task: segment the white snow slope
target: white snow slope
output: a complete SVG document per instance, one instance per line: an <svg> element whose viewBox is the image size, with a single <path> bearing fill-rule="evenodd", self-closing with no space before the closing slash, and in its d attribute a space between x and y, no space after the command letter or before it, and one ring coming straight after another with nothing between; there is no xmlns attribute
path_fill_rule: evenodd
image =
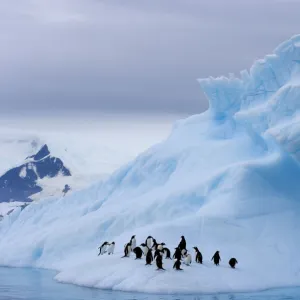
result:
<svg viewBox="0 0 300 300"><path fill-rule="evenodd" d="M199 80L202 88L209 99L210 107L206 113L177 122L169 138L150 149L116 172L106 181L62 199L37 202L21 211L17 209L0 223L0 263L4 265L52 268L58 270L57 280L92 287L131 291L174 293L245 291L300 284L300 260L299 256L300 240L300 170L299 166L300 134L299 112L300 106L300 36L296 36L282 44L272 54L255 63L249 72L243 71L240 79L234 77ZM166 271L156 271L156 266L145 266L144 260L138 262L132 258L121 258L124 244L135 233L139 245L148 235L152 235L160 242L164 241L173 252L182 234L186 236L188 250L192 252L192 246L198 246L204 257L204 265L193 264L180 272L173 271L171 262L164 260ZM111 256L105 255L98 257L97 247L105 240L116 242L116 253ZM216 250L220 251L222 260L220 267L215 267L210 260ZM237 270L228 268L228 260L235 256L239 262Z"/></svg>

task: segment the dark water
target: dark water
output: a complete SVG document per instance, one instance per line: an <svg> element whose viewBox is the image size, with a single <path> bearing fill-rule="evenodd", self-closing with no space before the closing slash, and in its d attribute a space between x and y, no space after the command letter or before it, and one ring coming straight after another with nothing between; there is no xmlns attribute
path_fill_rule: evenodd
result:
<svg viewBox="0 0 300 300"><path fill-rule="evenodd" d="M88 300L92 299L107 300L178 300L250 300L300 300L300 288L281 289L256 293L234 294L202 295L195 295L191 296L183 295L152 295L136 293L129 293L109 291L105 291L96 289L84 288L67 284L62 284L58 283L53 280L55 273L50 271L20 268L0 268L0 300L17 300L21 299L36 300Z"/></svg>

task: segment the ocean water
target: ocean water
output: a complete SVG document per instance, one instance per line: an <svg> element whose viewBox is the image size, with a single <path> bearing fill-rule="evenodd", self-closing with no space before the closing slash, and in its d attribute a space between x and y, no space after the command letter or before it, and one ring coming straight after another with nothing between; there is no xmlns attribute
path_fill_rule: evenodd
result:
<svg viewBox="0 0 300 300"><path fill-rule="evenodd" d="M0 267L0 300L17 300L21 299L36 300L88 300L92 299L107 300L183 300L300 300L300 288L291 288L271 290L262 292L252 293L237 293L206 295L152 295L137 293L118 292L107 290L102 290L80 287L72 285L58 283L52 279L56 272L45 270L26 268L8 268Z"/></svg>

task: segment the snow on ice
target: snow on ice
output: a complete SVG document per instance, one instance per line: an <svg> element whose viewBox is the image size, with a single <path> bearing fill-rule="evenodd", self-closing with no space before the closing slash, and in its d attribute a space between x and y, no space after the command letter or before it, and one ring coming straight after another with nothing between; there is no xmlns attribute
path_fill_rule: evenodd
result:
<svg viewBox="0 0 300 300"><path fill-rule="evenodd" d="M279 46L272 54L254 63L249 72L243 71L240 78L230 77L210 78L200 80L201 87L209 99L210 107L207 112L177 122L168 139L154 146L117 171L105 181L66 197L32 204L23 210L17 209L0 223L0 264L12 266L29 266L55 269L59 271L56 277L58 281L93 287L130 291L177 293L245 291L295 285L300 283L299 237L300 225L300 183L299 153L300 145L299 106L300 90L300 36L295 36ZM145 266L145 261L136 261L133 257L122 258L124 245L135 233L138 245L146 240L147 235L152 235L160 242L165 242L168 248L173 252L183 234L186 238L188 250L194 255L193 246L197 246L204 256L204 265L183 266L183 272L172 271L172 262L164 260L166 271L156 271L156 266ZM115 255L97 256L99 246L105 241L116 241ZM219 267L214 266L210 260L216 250L220 251L222 261ZM239 262L235 270L229 269L228 260L235 256Z"/></svg>

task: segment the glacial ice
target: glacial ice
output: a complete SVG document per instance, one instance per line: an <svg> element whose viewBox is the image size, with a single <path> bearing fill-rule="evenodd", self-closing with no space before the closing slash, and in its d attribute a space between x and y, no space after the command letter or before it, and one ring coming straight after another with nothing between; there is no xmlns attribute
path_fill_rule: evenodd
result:
<svg viewBox="0 0 300 300"><path fill-rule="evenodd" d="M154 146L117 171L106 181L59 199L44 200L30 205L23 210L17 209L0 223L0 264L10 266L28 266L54 269L58 271L56 280L85 286L130 291L174 293L245 291L296 285L300 283L299 235L300 225L300 170L299 166L300 154L300 35L293 37L276 48L273 53L258 61L247 71L242 71L240 78L233 76L198 80L209 101L209 110L204 113L176 122L170 136L164 141ZM192 246L198 246L204 257L204 266L193 263L191 267L185 267L183 272L174 271L170 262L165 261L166 272L155 271L155 266L144 267L144 261L135 261L133 257L121 259L123 247L134 233L137 237L137 244L142 243L149 234L159 241L164 241L172 251L177 244L182 233L186 237L188 251L193 252ZM116 242L115 255L97 257L97 247L105 240ZM213 266L210 260L216 250L220 250L222 261L219 267ZM236 270L229 269L228 260L234 256L239 262Z"/></svg>

